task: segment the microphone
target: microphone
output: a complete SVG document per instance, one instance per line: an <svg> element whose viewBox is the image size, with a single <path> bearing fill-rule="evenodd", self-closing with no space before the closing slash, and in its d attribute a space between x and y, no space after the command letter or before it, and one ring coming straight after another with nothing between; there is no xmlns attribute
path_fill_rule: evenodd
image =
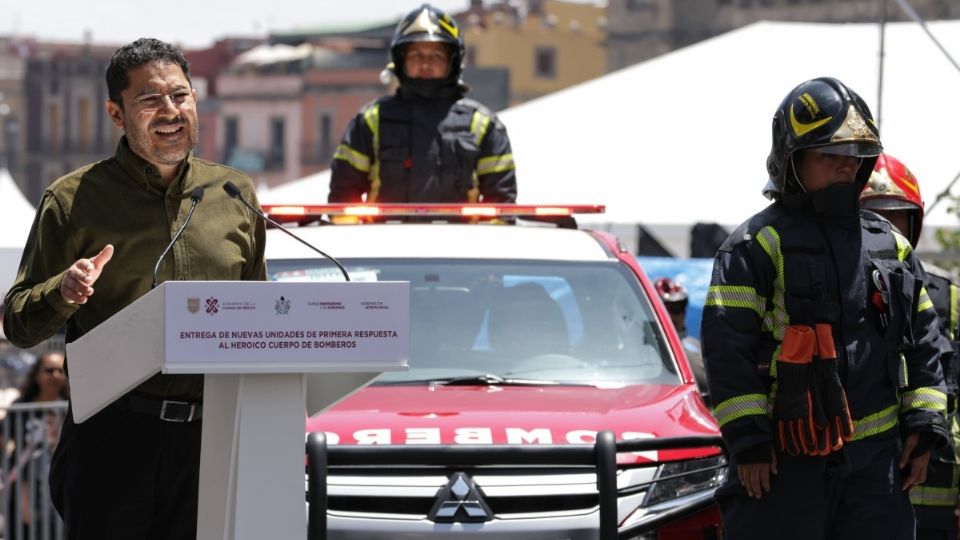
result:
<svg viewBox="0 0 960 540"><path fill-rule="evenodd" d="M191 206L183 223L176 233L173 238L163 251L156 263L153 272L152 279L151 290L156 287L159 268L164 259L175 243L180 237L191 219L197 205L203 198L205 190L203 187L196 187L191 194Z"/></svg>
<svg viewBox="0 0 960 540"><path fill-rule="evenodd" d="M350 278L347 271L338 260L302 239L274 220L270 218L260 210L247 202L242 196L238 187L230 181L226 181L223 185L224 191L231 197L238 200L262 219L268 223L279 229L299 242L334 263L344 276L345 281L349 282Z"/></svg>

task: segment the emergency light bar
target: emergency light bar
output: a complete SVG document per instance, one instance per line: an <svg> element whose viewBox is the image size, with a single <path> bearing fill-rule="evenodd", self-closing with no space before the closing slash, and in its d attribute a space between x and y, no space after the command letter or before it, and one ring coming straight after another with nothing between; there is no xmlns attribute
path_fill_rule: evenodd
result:
<svg viewBox="0 0 960 540"><path fill-rule="evenodd" d="M477 217L486 218L509 217L527 217L536 218L565 217L577 214L596 214L605 212L605 205L530 205L467 203L460 204L412 203L385 203L381 204L329 204L307 205L284 205L266 204L262 205L263 211L275 220L284 222L297 221L319 217L325 215L331 217L341 216L386 218L397 217Z"/></svg>

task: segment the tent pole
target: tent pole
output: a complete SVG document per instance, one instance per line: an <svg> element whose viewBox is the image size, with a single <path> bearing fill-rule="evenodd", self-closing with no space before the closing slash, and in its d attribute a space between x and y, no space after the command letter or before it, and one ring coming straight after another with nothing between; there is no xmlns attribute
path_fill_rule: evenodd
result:
<svg viewBox="0 0 960 540"><path fill-rule="evenodd" d="M919 25L931 40L944 55L951 64L960 72L960 65L951 55L930 31L922 17L913 9L907 0L897 0L898 4L905 13Z"/></svg>

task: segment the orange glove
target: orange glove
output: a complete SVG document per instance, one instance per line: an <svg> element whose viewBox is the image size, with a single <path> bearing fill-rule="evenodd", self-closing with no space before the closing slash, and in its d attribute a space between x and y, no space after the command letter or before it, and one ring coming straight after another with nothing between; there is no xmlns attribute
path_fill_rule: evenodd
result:
<svg viewBox="0 0 960 540"><path fill-rule="evenodd" d="M779 449L791 455L816 454L817 441L814 425L814 402L812 390L812 364L816 340L813 328L803 325L792 325L787 327L781 347L781 353L777 365L777 389L772 414L776 423L778 444Z"/></svg>
<svg viewBox="0 0 960 540"><path fill-rule="evenodd" d="M817 401L826 419L825 423L818 422L817 429L819 454L823 455L841 449L844 442L850 441L855 432L846 394L838 374L837 359L831 326L827 324L816 324L818 358L813 363L813 368Z"/></svg>

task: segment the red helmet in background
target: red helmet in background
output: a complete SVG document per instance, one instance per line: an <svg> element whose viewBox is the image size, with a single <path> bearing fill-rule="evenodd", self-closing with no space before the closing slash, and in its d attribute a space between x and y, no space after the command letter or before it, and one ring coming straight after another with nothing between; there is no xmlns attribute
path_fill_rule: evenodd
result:
<svg viewBox="0 0 960 540"><path fill-rule="evenodd" d="M666 307L671 308L686 308L688 301L688 295L686 289L677 282L669 278L663 277L655 281L654 286Z"/></svg>
<svg viewBox="0 0 960 540"><path fill-rule="evenodd" d="M924 215L924 207L918 182L916 178L908 168L899 160L888 154L881 154L878 159L873 172L864 189L861 193L861 203L863 207L872 210L896 210L909 211L911 216L911 231L902 231L907 237L915 247L919 239Z"/></svg>

